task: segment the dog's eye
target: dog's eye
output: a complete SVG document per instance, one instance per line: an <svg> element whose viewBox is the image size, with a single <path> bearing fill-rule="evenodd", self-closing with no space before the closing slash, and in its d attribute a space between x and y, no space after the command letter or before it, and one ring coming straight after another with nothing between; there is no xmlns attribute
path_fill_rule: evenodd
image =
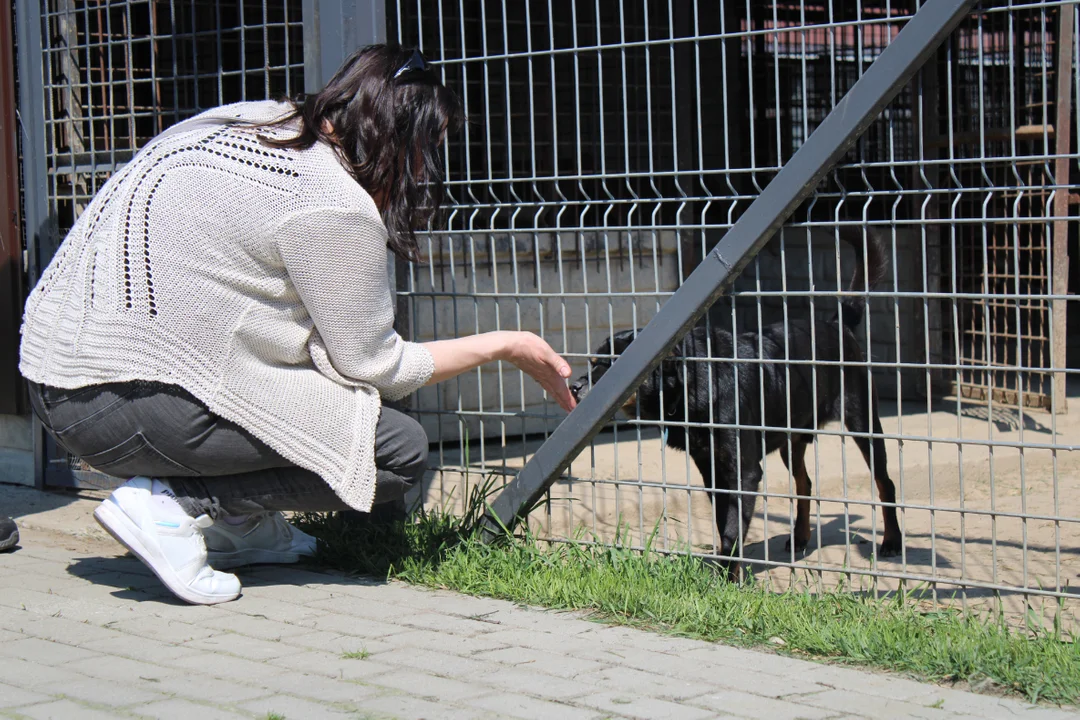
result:
<svg viewBox="0 0 1080 720"><path fill-rule="evenodd" d="M590 357L589 359L589 363L593 366L594 366L598 365L599 361L600 360L596 357Z"/></svg>

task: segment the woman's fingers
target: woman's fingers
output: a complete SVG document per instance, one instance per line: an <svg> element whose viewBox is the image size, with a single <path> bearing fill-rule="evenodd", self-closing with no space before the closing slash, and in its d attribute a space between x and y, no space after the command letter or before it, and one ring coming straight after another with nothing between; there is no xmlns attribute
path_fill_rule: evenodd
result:
<svg viewBox="0 0 1080 720"><path fill-rule="evenodd" d="M572 411L576 406L576 402L570 393L568 388L564 382L557 382L549 391L555 398L561 407L568 412Z"/></svg>
<svg viewBox="0 0 1080 720"><path fill-rule="evenodd" d="M569 391L566 381L566 369L558 363L549 361L540 363L536 367L526 370L558 403L562 408L568 412L574 409L576 403Z"/></svg>
<svg viewBox="0 0 1080 720"><path fill-rule="evenodd" d="M545 342L547 358L548 364L552 366L558 375L563 379L569 378L571 374L571 369L568 363Z"/></svg>
<svg viewBox="0 0 1080 720"><path fill-rule="evenodd" d="M516 364L542 386L565 411L570 412L576 407L576 402L570 393L565 381L573 374L569 365L543 338L531 333L523 333L522 342L529 347L519 354L519 360Z"/></svg>
<svg viewBox="0 0 1080 720"><path fill-rule="evenodd" d="M542 387L551 395L562 408L568 412L572 411L576 405L576 403L565 384L561 382L549 382L547 383L541 383Z"/></svg>
<svg viewBox="0 0 1080 720"><path fill-rule="evenodd" d="M549 373L554 371L555 377L550 380L550 385L548 389L562 408L568 412L572 411L577 404L569 391L566 380L571 374L571 369L568 363L550 347L550 345L541 339L537 338L543 345L545 371Z"/></svg>

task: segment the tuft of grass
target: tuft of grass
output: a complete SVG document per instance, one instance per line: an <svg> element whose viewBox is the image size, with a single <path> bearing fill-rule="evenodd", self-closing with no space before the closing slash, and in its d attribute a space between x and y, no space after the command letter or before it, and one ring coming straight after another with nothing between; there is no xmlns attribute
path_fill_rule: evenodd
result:
<svg viewBox="0 0 1080 720"><path fill-rule="evenodd" d="M285 716L281 714L274 712L268 712L265 720L286 720Z"/></svg>
<svg viewBox="0 0 1080 720"><path fill-rule="evenodd" d="M365 649L360 649L362 650L342 653L341 658L344 659L355 659L364 660L370 657L370 652Z"/></svg>
<svg viewBox="0 0 1080 720"><path fill-rule="evenodd" d="M547 608L586 610L602 621L644 627L684 636L750 647L764 647L795 657L891 670L932 682L963 683L1025 696L1030 702L1080 703L1080 641L1062 640L1050 629L1031 628L1028 633L1008 626L1003 619L948 610L922 611L909 593L882 600L838 591L813 594L796 590L778 593L751 582L741 584L727 581L706 562L688 555L670 555L581 542L545 543L527 533L509 534L493 545L480 542L477 527L489 486L475 487L463 518L443 510L418 512L408 521L356 519L336 514L299 516L293 521L320 539L317 561L341 569Z"/></svg>

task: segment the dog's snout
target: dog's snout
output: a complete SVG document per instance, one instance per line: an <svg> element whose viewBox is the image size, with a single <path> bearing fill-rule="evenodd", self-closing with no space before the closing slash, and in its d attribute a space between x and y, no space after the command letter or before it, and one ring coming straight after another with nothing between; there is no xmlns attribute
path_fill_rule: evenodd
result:
<svg viewBox="0 0 1080 720"><path fill-rule="evenodd" d="M589 392L591 385L588 376L582 376L572 383L570 387L571 394L577 402L580 402Z"/></svg>
<svg viewBox="0 0 1080 720"><path fill-rule="evenodd" d="M582 392L585 388L585 384L580 379L571 384L570 388L570 392L576 401L580 401L582 396Z"/></svg>

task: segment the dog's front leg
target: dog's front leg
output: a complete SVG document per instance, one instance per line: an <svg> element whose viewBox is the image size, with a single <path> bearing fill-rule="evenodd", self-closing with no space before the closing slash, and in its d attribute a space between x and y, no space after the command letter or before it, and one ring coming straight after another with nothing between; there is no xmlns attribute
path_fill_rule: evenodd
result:
<svg viewBox="0 0 1080 720"><path fill-rule="evenodd" d="M736 467L730 462L730 458L723 452L724 448L731 447L724 431L707 434L704 438L691 436L690 454L702 476L705 486L709 489L708 498L713 507L717 536L720 540L719 551L721 555L730 556L735 545L735 537L729 537L729 528L738 528L738 501L730 491L731 480L737 476ZM738 563L732 560L721 560L720 567L725 578L729 580L738 579Z"/></svg>
<svg viewBox="0 0 1080 720"><path fill-rule="evenodd" d="M786 467L790 469L795 483L796 503L797 511L794 530L794 554L802 554L806 549L811 536L810 521L810 496L812 484L808 474L805 462L805 452L808 441L803 437L796 436L791 438L791 452L790 457L786 446L782 446L780 450L781 457ZM785 550L790 552L792 548L792 541L790 537L785 545Z"/></svg>
<svg viewBox="0 0 1080 720"><path fill-rule="evenodd" d="M732 558L722 562L725 576L729 581L740 582L742 578L742 570L741 563L736 559L742 546L740 542L740 515L739 510L740 502L737 495L730 495L722 491L718 494L717 499L724 498L727 502L722 502L724 515L723 528L718 527L720 523L719 516L721 509L717 508L718 529L721 535L721 555Z"/></svg>
<svg viewBox="0 0 1080 720"><path fill-rule="evenodd" d="M746 493L757 493L762 475L759 453L749 457L743 455L741 473L733 452L738 436L734 433L720 430L713 433L711 449L697 437L691 440L691 455L708 488L720 542L720 554L730 559L720 561L725 575L730 580L741 580L741 569L737 556L741 551L755 509L756 495ZM743 446L747 454L752 453L755 447L753 442L746 442L744 437Z"/></svg>
<svg viewBox="0 0 1080 720"><path fill-rule="evenodd" d="M741 472L732 477L735 494L731 495L726 526L722 532L723 555L740 556L745 552L745 542L756 507L756 494L759 490L762 472L760 463L751 458L744 458ZM735 580L742 580L742 568L738 561L732 559L729 574Z"/></svg>

